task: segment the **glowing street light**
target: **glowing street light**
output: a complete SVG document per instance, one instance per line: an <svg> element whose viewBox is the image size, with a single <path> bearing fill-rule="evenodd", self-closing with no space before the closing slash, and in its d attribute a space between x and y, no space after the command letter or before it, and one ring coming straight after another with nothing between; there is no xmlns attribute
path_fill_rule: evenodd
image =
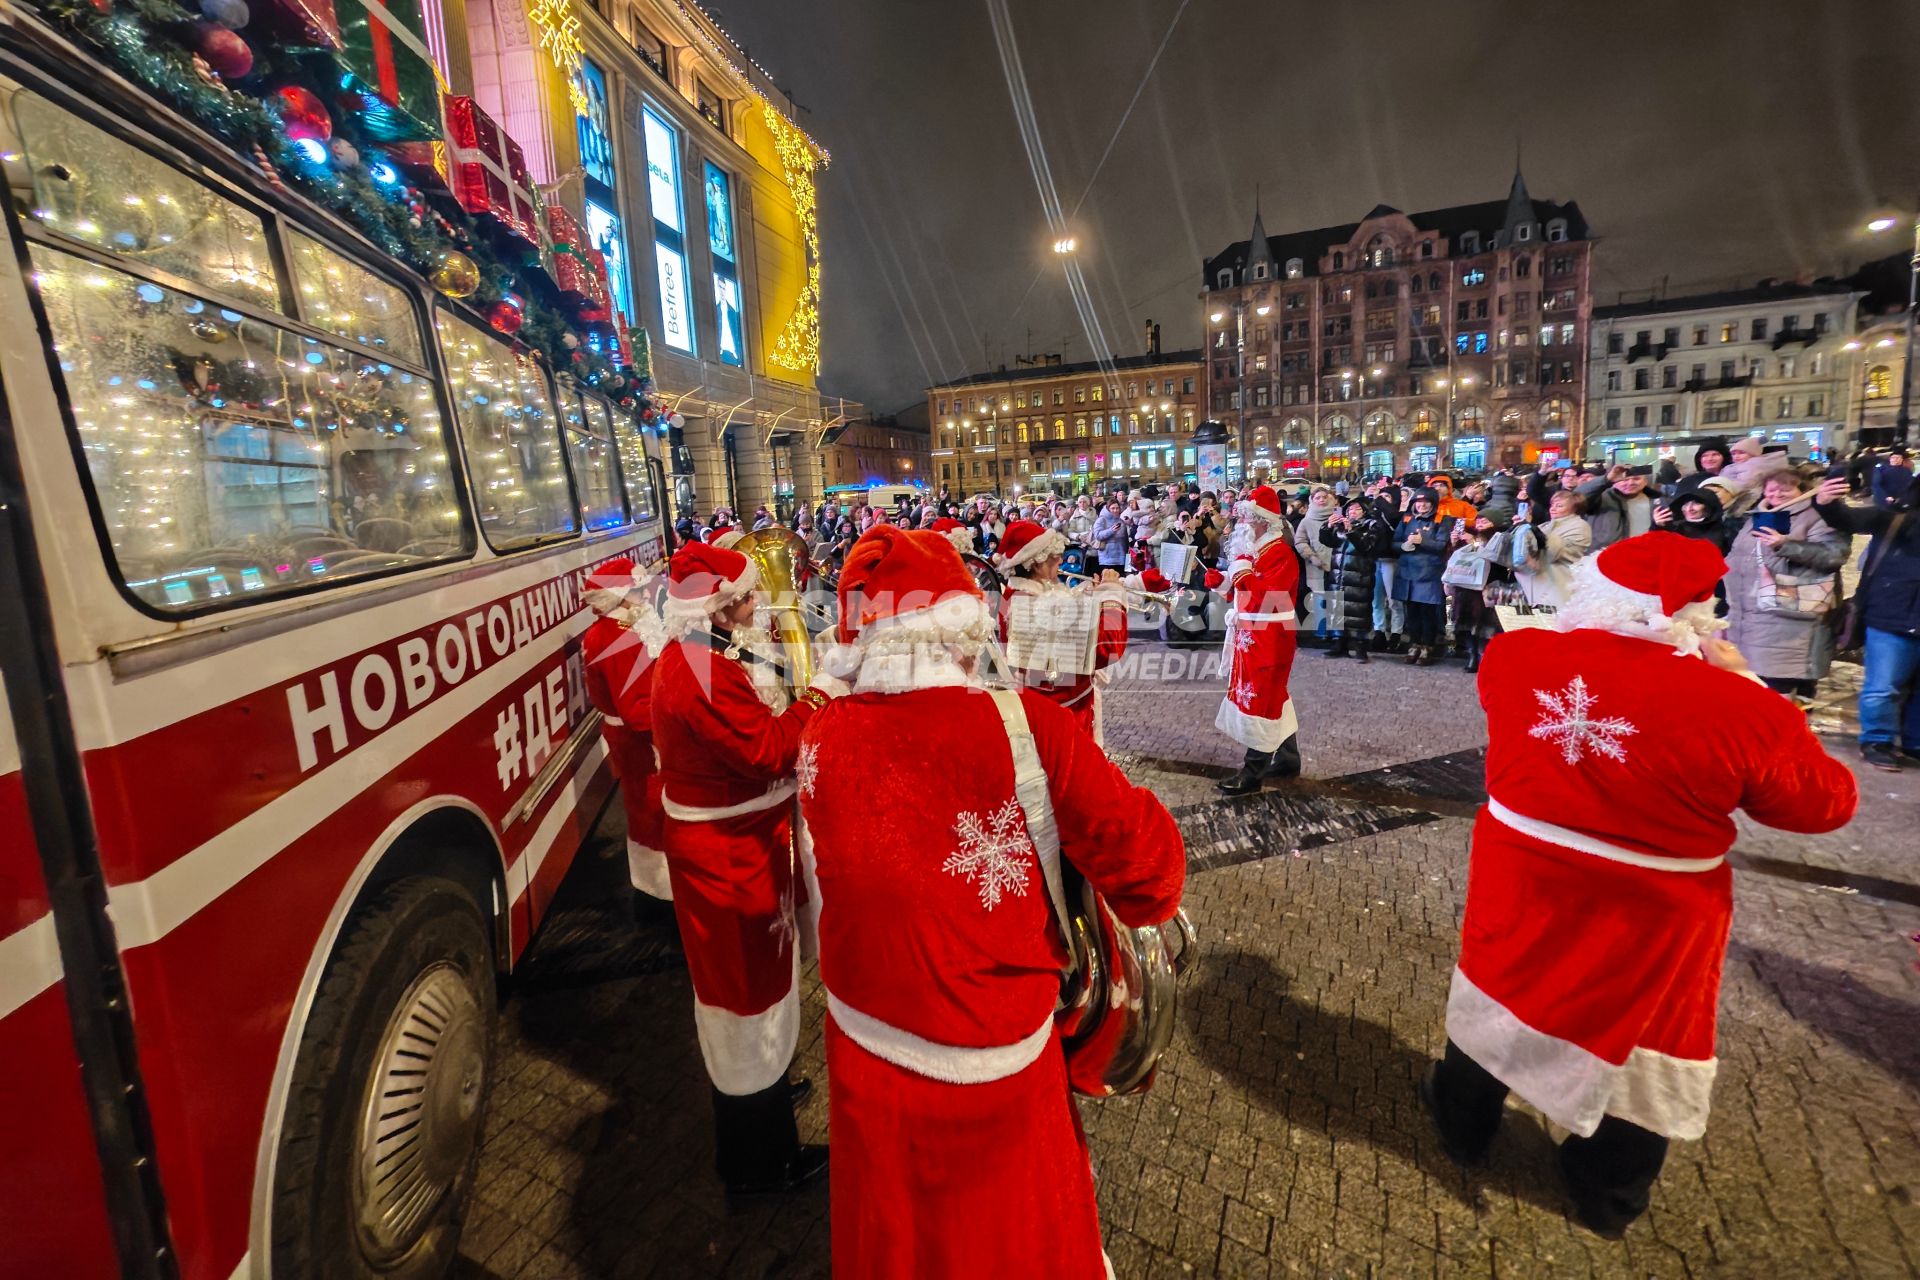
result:
<svg viewBox="0 0 1920 1280"><path fill-rule="evenodd" d="M1222 322L1224 318L1224 312L1216 310L1209 317L1211 322L1217 324Z"/></svg>
<svg viewBox="0 0 1920 1280"><path fill-rule="evenodd" d="M1898 225L1898 219L1891 216L1882 216L1871 220L1867 225L1867 230L1874 233L1882 233L1892 229Z"/></svg>
<svg viewBox="0 0 1920 1280"><path fill-rule="evenodd" d="M1264 317L1270 314L1272 308L1270 304L1263 303L1256 308L1257 314Z"/></svg>
<svg viewBox="0 0 1920 1280"><path fill-rule="evenodd" d="M1075 252L1077 248L1077 239L1072 236L1065 236L1054 240L1052 248L1054 253L1061 255L1069 255Z"/></svg>

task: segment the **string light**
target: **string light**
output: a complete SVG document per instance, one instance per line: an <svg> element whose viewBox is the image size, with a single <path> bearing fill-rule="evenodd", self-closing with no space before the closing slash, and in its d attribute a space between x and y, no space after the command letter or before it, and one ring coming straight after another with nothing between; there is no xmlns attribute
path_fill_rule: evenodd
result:
<svg viewBox="0 0 1920 1280"><path fill-rule="evenodd" d="M589 115L590 104L581 81L581 69L584 52L581 23L571 0L535 0L527 15L538 31L540 47L547 52L553 64L565 79L572 109L576 115Z"/></svg>

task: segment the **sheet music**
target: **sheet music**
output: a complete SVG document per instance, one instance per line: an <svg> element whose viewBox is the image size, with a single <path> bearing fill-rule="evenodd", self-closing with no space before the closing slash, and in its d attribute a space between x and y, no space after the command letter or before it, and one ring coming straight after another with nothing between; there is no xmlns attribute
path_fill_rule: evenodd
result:
<svg viewBox="0 0 1920 1280"><path fill-rule="evenodd" d="M1006 652L1010 665L1053 680L1093 673L1101 603L1086 591L1055 591L1042 594L1020 591L1011 596Z"/></svg>

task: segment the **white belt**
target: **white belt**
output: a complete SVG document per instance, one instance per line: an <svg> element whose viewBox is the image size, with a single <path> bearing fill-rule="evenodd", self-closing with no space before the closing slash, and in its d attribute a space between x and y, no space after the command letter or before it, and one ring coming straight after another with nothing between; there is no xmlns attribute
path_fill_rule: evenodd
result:
<svg viewBox="0 0 1920 1280"><path fill-rule="evenodd" d="M1297 621L1297 615L1289 613L1236 613L1234 617L1234 623L1283 622L1292 622Z"/></svg>
<svg viewBox="0 0 1920 1280"><path fill-rule="evenodd" d="M829 990L827 1007L839 1028L858 1045L886 1061L931 1079L957 1084L983 1084L1010 1077L1036 1061L1053 1036L1053 1019L1051 1012L1034 1032L1014 1044L979 1048L947 1045L931 1041L851 1008Z"/></svg>
<svg viewBox="0 0 1920 1280"><path fill-rule="evenodd" d="M604 726L624 728L624 722L620 717L602 712Z"/></svg>
<svg viewBox="0 0 1920 1280"><path fill-rule="evenodd" d="M1698 873L1713 870L1726 862L1724 853L1709 859L1686 858L1648 854L1623 848L1589 835L1515 813L1495 799L1488 798L1487 814L1514 830L1548 843L1628 865L1656 870L1685 873Z"/></svg>
<svg viewBox="0 0 1920 1280"><path fill-rule="evenodd" d="M774 809L796 794L796 781L788 777L760 796L728 806L716 807L691 806L679 803L663 792L661 798L663 809L667 816L686 822L712 822Z"/></svg>

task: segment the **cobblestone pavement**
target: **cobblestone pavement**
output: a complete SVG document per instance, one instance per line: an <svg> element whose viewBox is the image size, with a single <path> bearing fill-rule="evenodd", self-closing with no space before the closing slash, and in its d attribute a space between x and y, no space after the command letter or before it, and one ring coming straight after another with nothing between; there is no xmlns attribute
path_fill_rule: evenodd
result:
<svg viewBox="0 0 1920 1280"><path fill-rule="evenodd" d="M1863 813L1846 831L1806 840L1742 824L1713 1121L1703 1142L1676 1143L1647 1218L1614 1243L1568 1221L1543 1120L1516 1105L1486 1168L1467 1174L1448 1164L1412 1094L1417 1074L1440 1047L1484 737L1470 678L1457 669L1330 661L1303 650L1294 681L1309 779L1238 801L1221 800L1210 784L1238 752L1211 728L1218 686L1171 690L1139 667L1111 686L1105 728L1115 756L1173 807L1190 842L1189 910L1202 933L1204 960L1183 989L1181 1029L1148 1095L1081 1106L1093 1150L1109 1250L1119 1276L1910 1276L1920 1272L1920 974L1912 935L1920 931L1920 772L1862 774ZM582 858L503 1008L501 1069L492 1099L476 1209L461 1246L466 1277L824 1276L829 1266L824 1188L778 1203L728 1205L712 1175L707 1088L693 1036L688 980L668 939L635 930L625 915L619 817L611 814ZM820 988L808 978L799 1069L823 1080ZM803 1139L825 1140L827 1103L818 1092L800 1115ZM1845 727L1842 696L1816 711L1816 726ZM1855 759L1850 738L1834 738L1836 755Z"/></svg>

